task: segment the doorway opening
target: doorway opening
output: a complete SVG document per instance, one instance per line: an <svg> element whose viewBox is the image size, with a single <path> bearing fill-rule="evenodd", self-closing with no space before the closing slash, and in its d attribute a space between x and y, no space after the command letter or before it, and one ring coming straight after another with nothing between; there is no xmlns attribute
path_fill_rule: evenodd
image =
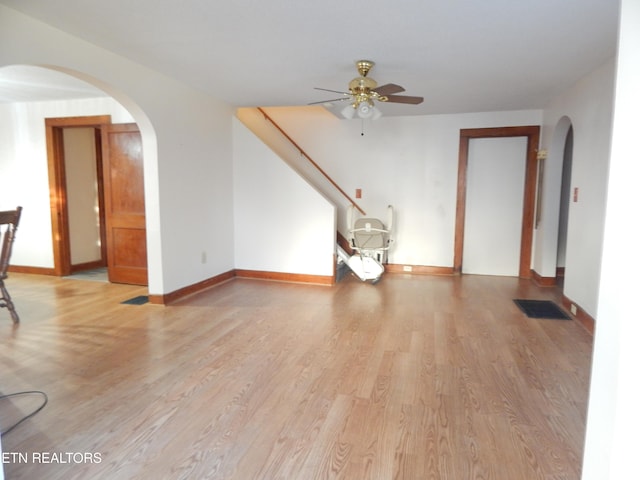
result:
<svg viewBox="0 0 640 480"><path fill-rule="evenodd" d="M45 120L47 142L54 259L54 275L68 276L74 273L106 269L109 282L148 285L147 264L146 229L144 210L143 158L140 132L136 124L112 124L110 116L51 118ZM97 276L104 278L105 271L100 271Z"/></svg>
<svg viewBox="0 0 640 480"><path fill-rule="evenodd" d="M103 180L101 131L102 125L111 124L111 117L107 115L95 116L55 118L45 119L49 180L51 217L53 240L54 264L54 275L67 276L77 272L106 267L107 263L105 218L104 213L104 184Z"/></svg>
<svg viewBox="0 0 640 480"><path fill-rule="evenodd" d="M562 287L564 283L565 264L567 247L567 239L569 210L571 199L571 182L572 166L573 144L573 127L570 125L566 134L563 152L562 169L561 192L559 209L558 242L556 262L556 283Z"/></svg>
<svg viewBox="0 0 640 480"><path fill-rule="evenodd" d="M467 180L469 160L469 147L471 139L501 138L512 137L526 137L526 156L524 168L524 182L522 194L522 214L519 253L518 278L531 278L531 265L534 222L537 163L537 151L539 142L540 126L519 126L515 127L483 128L479 129L464 129L460 131L458 179L456 217L454 249L454 272L460 274L463 270L463 258L465 231L465 222L467 203Z"/></svg>

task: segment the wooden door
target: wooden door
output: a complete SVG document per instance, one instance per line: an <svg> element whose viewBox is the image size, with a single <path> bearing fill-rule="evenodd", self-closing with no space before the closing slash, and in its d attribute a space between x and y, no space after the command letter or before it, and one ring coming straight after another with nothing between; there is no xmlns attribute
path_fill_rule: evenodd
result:
<svg viewBox="0 0 640 480"><path fill-rule="evenodd" d="M143 157L141 135L136 124L114 124L103 126L103 163L105 220L107 233L107 253L108 275L110 282L143 285L148 285L144 190Z"/></svg>

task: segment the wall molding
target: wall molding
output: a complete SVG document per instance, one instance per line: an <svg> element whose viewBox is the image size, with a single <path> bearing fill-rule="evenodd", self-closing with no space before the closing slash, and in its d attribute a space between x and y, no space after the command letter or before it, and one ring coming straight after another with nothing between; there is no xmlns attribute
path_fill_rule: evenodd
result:
<svg viewBox="0 0 640 480"><path fill-rule="evenodd" d="M557 286L557 277L543 277L532 269L531 272L531 279L537 286L542 287L553 287Z"/></svg>
<svg viewBox="0 0 640 480"><path fill-rule="evenodd" d="M14 273L35 274L40 275L59 276L53 268L42 267L26 266L14 265L10 265L8 269L8 273Z"/></svg>
<svg viewBox="0 0 640 480"><path fill-rule="evenodd" d="M563 306L572 317L586 329L589 333L594 334L595 324L595 319L587 313L578 305L570 299L563 295L561 302ZM557 276L555 277L542 277L532 269L531 272L532 276L531 279L538 287L556 287L558 284L558 278L564 277L564 268L558 268L556 272ZM575 314L571 313L571 308L572 304L576 310Z"/></svg>
<svg viewBox="0 0 640 480"><path fill-rule="evenodd" d="M247 278L265 280L271 280L292 283L302 283L332 286L335 282L335 275L331 276L327 276L303 274L263 271L236 269L235 272L235 276L241 278Z"/></svg>
<svg viewBox="0 0 640 480"><path fill-rule="evenodd" d="M575 320L579 323L592 335L594 334L595 326L595 319L588 314L583 309L570 299L563 295L562 298L562 304ZM571 311L572 304L576 308L576 312L574 315Z"/></svg>
<svg viewBox="0 0 640 480"><path fill-rule="evenodd" d="M454 267L444 267L432 266L418 265L396 264L385 264L385 272L395 274L426 275L455 275ZM410 271L405 270L405 268L410 268Z"/></svg>
<svg viewBox="0 0 640 480"><path fill-rule="evenodd" d="M149 302L153 304L166 305L193 294L208 288L225 282L235 277L235 273L233 270L226 272L188 286L179 289L166 294L149 294Z"/></svg>
<svg viewBox="0 0 640 480"><path fill-rule="evenodd" d="M356 252L354 252L350 243L338 230L336 237L337 244L350 255L352 255Z"/></svg>

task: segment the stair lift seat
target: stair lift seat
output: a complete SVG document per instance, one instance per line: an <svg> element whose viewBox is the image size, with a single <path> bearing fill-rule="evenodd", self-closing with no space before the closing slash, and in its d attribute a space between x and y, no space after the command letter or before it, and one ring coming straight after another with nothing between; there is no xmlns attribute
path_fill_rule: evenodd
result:
<svg viewBox="0 0 640 480"><path fill-rule="evenodd" d="M391 242L391 229L393 213L393 208L389 205L387 226L386 227L380 219L363 217L354 219L353 212L353 207L350 207L349 220L351 227L349 231L349 242L355 254L343 260L356 275L363 281L371 280L373 284L378 282L384 272L384 265Z"/></svg>
<svg viewBox="0 0 640 480"><path fill-rule="evenodd" d="M5 286L4 281L7 277L7 272L13 244L15 238L15 234L20 218L22 207L17 207L17 210L7 211L0 211L0 307L5 307L9 310L12 320L16 325L19 321L19 317L9 294Z"/></svg>

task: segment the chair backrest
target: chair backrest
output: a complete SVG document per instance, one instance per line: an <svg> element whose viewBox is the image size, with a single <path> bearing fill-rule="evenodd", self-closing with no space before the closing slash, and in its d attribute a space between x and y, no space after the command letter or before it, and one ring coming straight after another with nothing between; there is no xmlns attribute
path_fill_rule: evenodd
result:
<svg viewBox="0 0 640 480"><path fill-rule="evenodd" d="M379 219L373 218L358 218L355 222L353 234L354 245L352 246L367 250L372 249L379 249L385 247L385 237L386 231L383 224Z"/></svg>
<svg viewBox="0 0 640 480"><path fill-rule="evenodd" d="M0 281L6 278L14 239L21 215L22 207L18 206L16 210L6 211L0 211L0 238L1 242L0 257Z"/></svg>

